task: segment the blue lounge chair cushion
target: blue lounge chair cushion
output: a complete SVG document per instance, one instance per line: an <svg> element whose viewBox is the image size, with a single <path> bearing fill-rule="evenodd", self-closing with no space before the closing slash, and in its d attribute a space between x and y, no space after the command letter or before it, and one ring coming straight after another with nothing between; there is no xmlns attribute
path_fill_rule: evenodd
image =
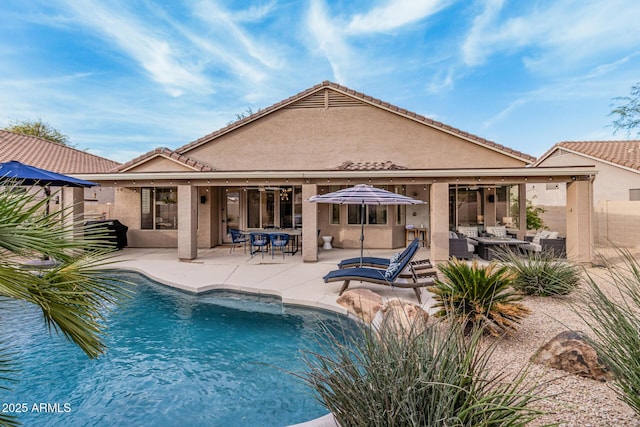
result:
<svg viewBox="0 0 640 427"><path fill-rule="evenodd" d="M401 253L399 252L391 256L389 260L390 264L398 262L401 256Z"/></svg>
<svg viewBox="0 0 640 427"><path fill-rule="evenodd" d="M386 269L392 261L391 258L369 257L362 258L357 257L343 260L338 264L338 268L343 269L363 265L361 266L366 266ZM395 262L401 261L414 247L419 248L419 239L414 239L401 253L397 254L398 258Z"/></svg>

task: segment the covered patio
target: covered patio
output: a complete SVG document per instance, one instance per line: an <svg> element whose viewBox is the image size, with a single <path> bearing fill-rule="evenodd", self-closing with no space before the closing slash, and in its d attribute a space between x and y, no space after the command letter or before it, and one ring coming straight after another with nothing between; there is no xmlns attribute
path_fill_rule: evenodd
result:
<svg viewBox="0 0 640 427"><path fill-rule="evenodd" d="M424 201L420 207L397 207L367 208L365 225L367 229L365 248L395 249L407 246L406 225L417 227L426 234L425 242L430 248L432 261L445 261L449 255L449 232L460 225L491 226L510 220L511 231L521 238L526 234L525 185L535 183L551 185L567 183L567 229L560 232L566 238L568 258L581 264L592 261L592 188L597 172L592 166L532 167L534 157L333 83L324 82L176 149L158 148L126 163L108 173L81 175L87 179L115 189L115 205L111 215L129 227L129 246L134 247L176 248L178 260L189 261L200 258L199 252L230 242L230 227L251 231L277 227L301 230L302 258L304 262L318 262L319 234L331 239L335 247L348 249L359 247L360 219L357 209L336 205L318 206L307 201L313 196L358 184L369 184ZM474 203L464 215L457 203L463 190Z"/></svg>

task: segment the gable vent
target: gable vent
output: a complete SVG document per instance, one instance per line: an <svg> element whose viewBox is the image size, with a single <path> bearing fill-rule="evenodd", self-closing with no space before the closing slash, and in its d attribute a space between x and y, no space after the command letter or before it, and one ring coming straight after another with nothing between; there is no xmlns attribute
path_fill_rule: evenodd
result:
<svg viewBox="0 0 640 427"><path fill-rule="evenodd" d="M286 107L290 109L301 108L321 108L344 107L359 107L367 105L358 100L330 90L324 90L308 96Z"/></svg>

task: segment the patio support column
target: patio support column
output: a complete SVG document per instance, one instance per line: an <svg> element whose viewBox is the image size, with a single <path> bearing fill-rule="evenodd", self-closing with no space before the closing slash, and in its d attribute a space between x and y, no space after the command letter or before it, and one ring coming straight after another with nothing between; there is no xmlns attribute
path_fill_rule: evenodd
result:
<svg viewBox="0 0 640 427"><path fill-rule="evenodd" d="M317 189L317 184L302 184L302 219L303 226L302 231L302 254L303 262L318 262L318 244L317 231L318 227L317 212L317 203L313 203L308 201L309 198L318 194Z"/></svg>
<svg viewBox="0 0 640 427"><path fill-rule="evenodd" d="M82 222L84 218L84 188L72 187L64 187L60 193L59 193L61 201L61 209L65 210L63 220L66 227L72 227L74 238L83 238ZM53 205L54 202L50 201L51 212L58 208Z"/></svg>
<svg viewBox="0 0 640 427"><path fill-rule="evenodd" d="M518 187L519 214L518 223L518 238L524 240L527 230L527 222L526 207L527 203L526 188L526 184L519 184Z"/></svg>
<svg viewBox="0 0 640 427"><path fill-rule="evenodd" d="M197 188L190 185L178 185L177 191L178 195L178 257L180 261L189 261L197 257L197 199Z"/></svg>
<svg viewBox="0 0 640 427"><path fill-rule="evenodd" d="M593 208L593 188L592 181L575 181L567 183L566 192L566 235L566 242L567 258L574 262L582 264L590 264L593 260L592 256L593 240L592 226Z"/></svg>
<svg viewBox="0 0 640 427"><path fill-rule="evenodd" d="M430 185L430 208L431 230L431 259L434 264L440 262L446 262L449 258L449 187L448 183L434 183Z"/></svg>

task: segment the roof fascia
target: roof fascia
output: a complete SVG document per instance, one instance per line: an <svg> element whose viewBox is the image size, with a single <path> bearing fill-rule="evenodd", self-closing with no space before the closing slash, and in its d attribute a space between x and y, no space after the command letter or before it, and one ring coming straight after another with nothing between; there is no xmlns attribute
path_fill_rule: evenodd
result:
<svg viewBox="0 0 640 427"><path fill-rule="evenodd" d="M193 170L195 173L198 169L170 157L162 153L154 153L153 155L140 161L135 163L128 167L122 170L121 173L125 173L130 170L149 162L157 158L157 157L161 157L179 165Z"/></svg>
<svg viewBox="0 0 640 427"><path fill-rule="evenodd" d="M240 171L226 172L222 171L200 172L154 172L132 173L82 174L73 175L82 179L98 181L106 181L179 180L195 180L280 179L325 179L329 178L344 179L409 178L450 178L454 177L467 179L472 178L474 179L488 177L530 177L534 178L567 177L581 175L596 175L598 172L594 166L581 166L577 167L539 167L475 169L404 170L359 171Z"/></svg>

